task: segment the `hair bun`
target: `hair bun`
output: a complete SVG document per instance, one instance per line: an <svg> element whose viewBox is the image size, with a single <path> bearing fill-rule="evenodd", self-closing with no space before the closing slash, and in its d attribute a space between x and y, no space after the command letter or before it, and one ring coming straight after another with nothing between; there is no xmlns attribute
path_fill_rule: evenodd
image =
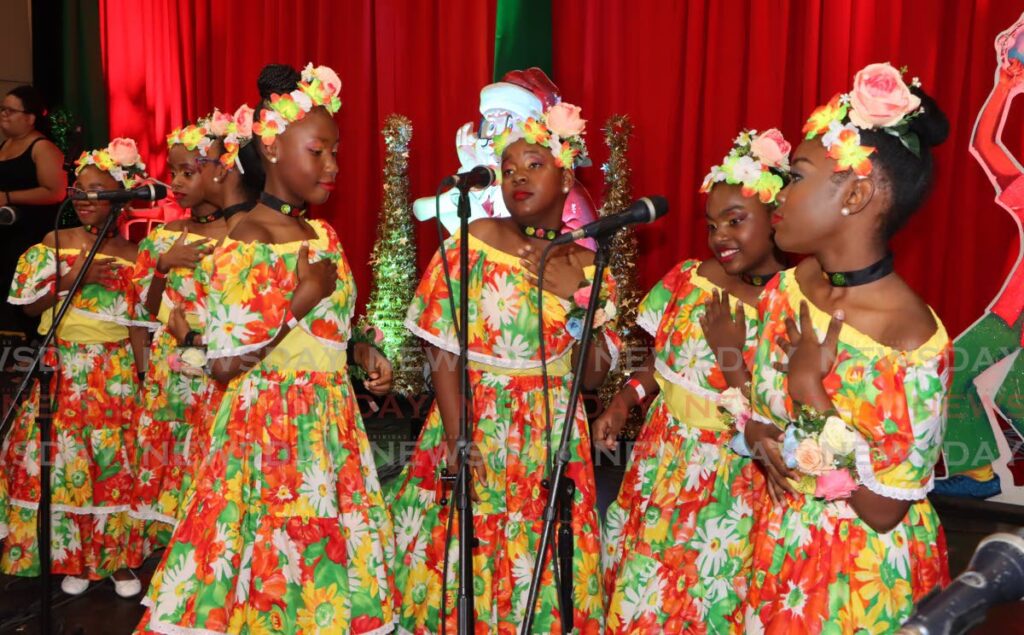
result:
<svg viewBox="0 0 1024 635"><path fill-rule="evenodd" d="M290 65L284 64L268 64L261 69L257 83L260 95L263 100L270 100L273 94L288 94L296 88L301 79L300 73Z"/></svg>
<svg viewBox="0 0 1024 635"><path fill-rule="evenodd" d="M909 129L917 134L923 146L932 147L943 143L948 137L950 128L948 119L933 98L918 87L911 87L911 92L919 97L924 111L909 121Z"/></svg>

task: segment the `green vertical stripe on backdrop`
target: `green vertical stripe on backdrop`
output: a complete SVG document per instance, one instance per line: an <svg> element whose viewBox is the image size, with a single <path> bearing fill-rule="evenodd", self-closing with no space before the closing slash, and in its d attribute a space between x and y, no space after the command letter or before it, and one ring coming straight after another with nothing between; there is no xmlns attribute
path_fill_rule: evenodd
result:
<svg viewBox="0 0 1024 635"><path fill-rule="evenodd" d="M103 75L102 52L100 40L100 28L99 3L95 0L64 0L63 30L64 38L63 56L64 94L64 104L81 124L83 132L82 141L87 149L106 145L109 133L106 82Z"/></svg>
<svg viewBox="0 0 1024 635"><path fill-rule="evenodd" d="M494 80L497 81L510 70L523 69L536 66L551 75L552 57L552 0L498 0L495 35L494 70Z"/></svg>

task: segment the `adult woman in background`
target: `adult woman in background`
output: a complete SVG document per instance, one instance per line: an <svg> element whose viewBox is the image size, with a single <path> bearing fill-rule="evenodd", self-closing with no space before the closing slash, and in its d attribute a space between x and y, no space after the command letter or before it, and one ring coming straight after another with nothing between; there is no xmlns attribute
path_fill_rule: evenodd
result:
<svg viewBox="0 0 1024 635"><path fill-rule="evenodd" d="M0 134L5 138L0 144L0 207L10 207L16 210L17 218L14 225L0 227L0 294L7 295L19 255L30 246L39 242L53 228L56 206L63 200L67 185L67 176L63 167L64 157L60 150L47 138L48 124L44 102L39 92L31 86L24 85L12 89L0 103ZM0 331L16 331L27 336L34 332L37 320L5 303L0 303Z"/></svg>

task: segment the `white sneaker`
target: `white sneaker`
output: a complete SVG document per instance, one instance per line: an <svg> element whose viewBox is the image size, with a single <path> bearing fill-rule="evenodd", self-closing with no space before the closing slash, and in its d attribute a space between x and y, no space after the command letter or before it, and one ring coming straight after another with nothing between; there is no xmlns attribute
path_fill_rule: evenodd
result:
<svg viewBox="0 0 1024 635"><path fill-rule="evenodd" d="M135 575L129 568L128 572L132 575L132 579L126 580L119 580L111 578L114 584L117 595L123 598L130 598L139 594L143 590L140 582Z"/></svg>
<svg viewBox="0 0 1024 635"><path fill-rule="evenodd" d="M90 583L87 578L82 578L66 575L61 582L61 588L64 593L71 595L80 595L86 591Z"/></svg>

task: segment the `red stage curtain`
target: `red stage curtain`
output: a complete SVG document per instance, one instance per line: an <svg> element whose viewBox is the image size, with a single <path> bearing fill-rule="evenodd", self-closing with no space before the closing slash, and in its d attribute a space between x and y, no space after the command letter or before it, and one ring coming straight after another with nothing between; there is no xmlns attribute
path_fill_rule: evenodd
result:
<svg viewBox="0 0 1024 635"><path fill-rule="evenodd" d="M408 116L414 125L410 165L411 190L417 197L433 192L440 177L458 167L454 144L456 128L478 117L479 88L491 81L496 0L441 3L412 0L311 0L299 2L276 0L102 0L104 55L109 86L111 135L136 138L153 176L167 178L165 135L184 121L208 113L215 106L232 110L244 101L253 106L258 99L256 81L260 68L268 62L287 62L301 69L308 61L333 67L342 79L338 189L324 207L313 214L329 219L338 231L356 275L361 306L369 295L370 273L366 264L376 235L384 151L380 130L387 115L397 112ZM437 245L435 226L423 222L418 228L420 265L425 265Z"/></svg>
<svg viewBox="0 0 1024 635"><path fill-rule="evenodd" d="M930 201L894 241L897 268L939 313L951 333L957 333L977 318L992 299L1017 255L1017 229L1007 213L993 202L994 191L967 147L975 119L993 84L996 61L993 38L1017 19L1024 4L991 0L718 0L711 2L620 2L616 0L561 0L554 3L554 74L566 100L581 105L590 124L587 141L597 165L608 157L598 127L612 113L630 114L636 127L630 151L635 196L661 192L669 198L672 214L641 232L642 283L647 289L673 264L685 256L710 257L703 218L704 198L696 192L709 166L722 158L740 127L779 127L796 147L806 115L837 92L848 91L854 72L870 62L888 61L920 79L952 121L950 139L937 149L936 185ZM1006 130L1013 140L1021 141L1024 104L1019 98ZM583 177L598 195L601 173L593 168ZM1008 140L1008 147L1020 158L1024 147Z"/></svg>
<svg viewBox="0 0 1024 635"><path fill-rule="evenodd" d="M994 36L1013 22L1022 8L1016 3L987 0L756 0L677 1L561 0L553 3L554 77L567 100L582 106L590 124L588 141L597 166L607 157L599 127L611 113L630 114L636 127L631 154L634 194L664 193L672 204L671 216L641 231L641 282L646 289L675 262L686 256L707 257L700 182L709 165L722 157L739 127L780 127L794 142L810 109L849 86L853 71L872 61L907 65L952 119L951 139L938 150L937 186L931 200L895 241L898 268L938 311L954 334L969 324L990 302L1017 253L1017 231L1008 215L994 204L992 188L967 149L972 124L994 80ZM320 213L330 219L341 233L365 301L369 271L363 267L375 238L382 160L379 130L386 115L397 111L412 118L411 183L415 197L430 194L441 176L455 167L454 132L461 123L477 117L478 90L491 79L496 1L421 2L417 0L148 0L101 0L112 134L137 137L155 175L164 175L164 135L187 118L256 99L255 81L260 66L273 60L302 65L310 60L333 66L343 79L339 189ZM421 265L437 245L431 224L418 228ZM580 175L599 200L601 172L593 167ZM1024 114L1012 115L1007 129L1020 140Z"/></svg>

